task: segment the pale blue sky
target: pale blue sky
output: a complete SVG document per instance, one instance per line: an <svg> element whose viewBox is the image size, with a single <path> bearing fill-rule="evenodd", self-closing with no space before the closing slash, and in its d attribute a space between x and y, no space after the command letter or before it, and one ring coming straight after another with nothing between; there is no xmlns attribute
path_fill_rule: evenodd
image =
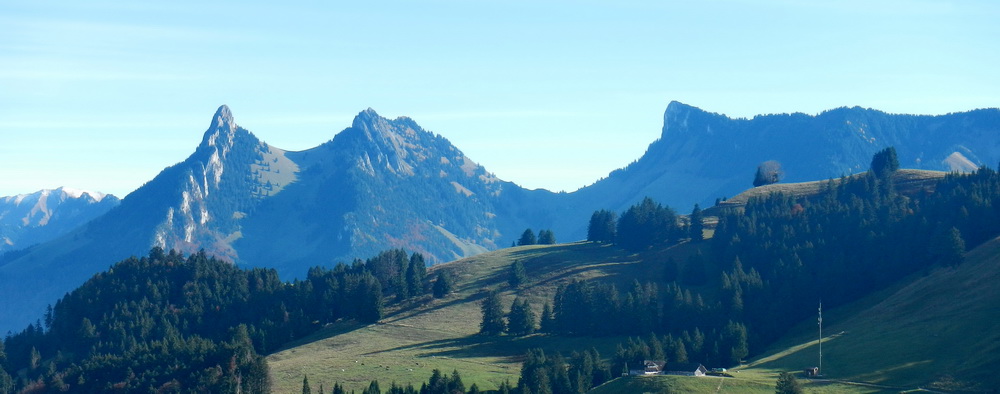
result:
<svg viewBox="0 0 1000 394"><path fill-rule="evenodd" d="M274 146L290 150L308 149L330 139L368 106L387 117L410 116L427 129L445 136L472 158L502 178L529 187L573 191L638 158L660 133L663 109L672 99L735 117L784 112L817 113L834 107L859 105L899 113L938 114L1000 105L1000 1L801 1L783 0L615 1L411 1L322 2L174 1L169 2L4 0L0 10L0 196L63 186L92 189L123 196L193 152L218 105L229 104L239 124Z"/></svg>

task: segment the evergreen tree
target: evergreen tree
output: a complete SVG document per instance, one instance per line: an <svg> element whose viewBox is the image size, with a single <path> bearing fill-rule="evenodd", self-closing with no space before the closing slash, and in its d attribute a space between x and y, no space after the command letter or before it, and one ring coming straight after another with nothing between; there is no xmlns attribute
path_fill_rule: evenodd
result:
<svg viewBox="0 0 1000 394"><path fill-rule="evenodd" d="M655 244L676 240L682 235L678 226L676 214L672 209L655 202L647 196L638 204L631 206L621 217L618 223L616 242L624 248L633 251L645 250Z"/></svg>
<svg viewBox="0 0 1000 394"><path fill-rule="evenodd" d="M550 230L547 229L539 231L538 240L538 244L545 245L552 245L556 243L555 234Z"/></svg>
<svg viewBox="0 0 1000 394"><path fill-rule="evenodd" d="M776 394L802 394L803 391L798 382L796 378L791 374L787 372L782 372L779 376L776 386L775 390Z"/></svg>
<svg viewBox="0 0 1000 394"><path fill-rule="evenodd" d="M302 394L311 394L311 388L309 384L307 375L304 375L302 386Z"/></svg>
<svg viewBox="0 0 1000 394"><path fill-rule="evenodd" d="M689 236L692 242L700 242L704 240L703 229L704 231L703 213L699 205L695 204L693 209L689 217L690 219Z"/></svg>
<svg viewBox="0 0 1000 394"><path fill-rule="evenodd" d="M452 284L451 279L449 275L442 271L438 271L433 287L433 296L436 298L442 298L448 294L452 293Z"/></svg>
<svg viewBox="0 0 1000 394"><path fill-rule="evenodd" d="M495 289L487 292L481 304L482 317L482 321L480 325L480 334L487 335L499 335L506 331L506 324L503 318L504 314L499 293Z"/></svg>
<svg viewBox="0 0 1000 394"><path fill-rule="evenodd" d="M547 300L543 305L539 323L540 331L544 333L554 333L554 326L555 322L553 316L552 309L550 304Z"/></svg>
<svg viewBox="0 0 1000 394"><path fill-rule="evenodd" d="M364 394L381 394L381 389L380 389L378 380L372 380L369 385L367 389L362 392Z"/></svg>
<svg viewBox="0 0 1000 394"><path fill-rule="evenodd" d="M510 310L509 317L508 332L513 335L527 335L532 334L535 330L535 316L530 305L527 300L523 300L515 299Z"/></svg>
<svg viewBox="0 0 1000 394"><path fill-rule="evenodd" d="M426 275L426 264L422 254L413 253L410 258L406 273L406 280L408 289L412 296L419 296L425 294L426 292L423 282Z"/></svg>
<svg viewBox="0 0 1000 394"><path fill-rule="evenodd" d="M951 229L936 231L931 241L930 250L932 257L942 265L953 267L960 265L964 261L965 243L958 229L954 227L949 228Z"/></svg>
<svg viewBox="0 0 1000 394"><path fill-rule="evenodd" d="M899 169L899 163L895 148L893 147L888 147L878 152L874 155L870 166L870 170L877 178L884 179Z"/></svg>
<svg viewBox="0 0 1000 394"><path fill-rule="evenodd" d="M508 282L512 288L518 288L525 282L526 278L526 272L525 268L523 264L520 260L516 260L511 264L509 272Z"/></svg>
<svg viewBox="0 0 1000 394"><path fill-rule="evenodd" d="M333 389L332 394L346 394L344 387L337 382L334 386Z"/></svg>
<svg viewBox="0 0 1000 394"><path fill-rule="evenodd" d="M465 387L463 382L459 373L456 368L453 372L448 382L448 393L465 393Z"/></svg>
<svg viewBox="0 0 1000 394"><path fill-rule="evenodd" d="M537 243L536 237L533 231L529 228L524 231L519 239L517 244L518 246L533 245Z"/></svg>
<svg viewBox="0 0 1000 394"><path fill-rule="evenodd" d="M613 212L605 210L600 210L593 213L589 222L587 240L592 242L609 243L615 242L617 230L617 215Z"/></svg>

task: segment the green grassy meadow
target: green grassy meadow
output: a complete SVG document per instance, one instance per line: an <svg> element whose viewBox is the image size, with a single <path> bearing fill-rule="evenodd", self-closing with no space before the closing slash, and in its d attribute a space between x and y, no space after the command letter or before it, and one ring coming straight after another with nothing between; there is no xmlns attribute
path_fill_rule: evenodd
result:
<svg viewBox="0 0 1000 394"><path fill-rule="evenodd" d="M377 324L365 326L349 323L336 323L268 357L275 392L284 393L300 392L303 376L307 375L312 386L331 387L336 381L360 392L374 378L385 388L392 383L421 385L436 368L447 374L458 369L467 387L475 382L482 389L493 389L506 380L515 385L521 368L520 361L527 349L538 347L560 351L567 355L573 351L594 347L607 357L623 338L557 338L545 335L485 337L477 335L481 318L479 302L483 289L499 289L507 306L518 296L527 298L538 315L545 301L550 301L558 285L576 279L588 279L600 277L626 284L640 277L642 260L650 261L661 256L628 256L613 247L589 243L575 243L552 246L529 246L505 249L433 267L429 275L439 270L447 270L455 279L455 291L441 300L428 296L387 311L387 316ZM525 266L530 281L515 292L506 282L509 265L519 259ZM682 245L662 253L683 255L691 252L689 247Z"/></svg>
<svg viewBox="0 0 1000 394"><path fill-rule="evenodd" d="M859 301L824 314L823 374L826 378L870 383L905 389L928 388L939 390L985 390L1000 387L1000 377L990 372L1000 350L1000 285L1000 239L995 239L967 253L966 262L955 268L943 267L911 277L896 286L871 295ZM817 325L811 318L796 328L762 357L749 364L749 371L756 373L775 373L786 370L795 371L818 364Z"/></svg>

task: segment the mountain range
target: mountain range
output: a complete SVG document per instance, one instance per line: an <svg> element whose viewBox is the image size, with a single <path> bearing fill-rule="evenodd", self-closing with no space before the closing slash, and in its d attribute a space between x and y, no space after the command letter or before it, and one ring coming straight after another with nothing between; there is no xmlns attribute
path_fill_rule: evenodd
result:
<svg viewBox="0 0 1000 394"><path fill-rule="evenodd" d="M0 197L0 254L7 252L26 249L32 245L52 240L109 211L120 203L120 199L113 195L106 195L102 193L63 187L55 189L47 189L28 194L4 197Z"/></svg>
<svg viewBox="0 0 1000 394"><path fill-rule="evenodd" d="M370 109L359 113L350 126L315 148L293 153L267 144L236 123L228 106L219 107L194 154L165 170L96 219L5 260L0 267L0 295L21 301L7 304L7 313L0 314L0 330L16 330L40 316L45 306L95 273L130 255L143 255L155 246L190 253L201 249L244 266L276 267L283 279L304 275L308 267L371 256L383 249L400 248L424 254L430 263L444 262L509 245L525 228L552 229L561 241L584 239L589 213L602 208L620 212L647 195L684 213L697 203L707 206L720 197L732 196L750 186L757 164L771 160L781 162L788 182L824 179L865 171L874 152L894 145L904 168L963 171L1000 161L1000 109L986 109L936 116L898 115L862 108L839 108L816 115L796 114L762 115L749 119L734 119L673 101L666 109L662 134L637 161L572 194L527 189L495 177L440 135L424 130L411 118L386 119Z"/></svg>

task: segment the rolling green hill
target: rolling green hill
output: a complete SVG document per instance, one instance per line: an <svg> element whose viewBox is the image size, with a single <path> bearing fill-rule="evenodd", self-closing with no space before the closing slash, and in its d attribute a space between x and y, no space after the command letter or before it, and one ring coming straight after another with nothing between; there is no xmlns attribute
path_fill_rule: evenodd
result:
<svg viewBox="0 0 1000 394"><path fill-rule="evenodd" d="M560 349L565 352L596 347L604 354L610 354L621 338L557 338L545 335L486 337L477 335L481 318L479 303L484 288L499 288L507 308L516 296L526 297L539 312L544 302L551 299L558 285L574 279L602 278L627 284L642 274L642 261L659 257L628 255L614 247L590 243L575 243L554 246L529 246L505 249L433 267L428 275L444 270L456 279L455 291L442 299L424 298L391 311L378 324L363 326L346 323L333 324L313 336L268 357L275 392L286 393L300 390L304 373L316 387L322 382L328 388L338 381L349 389L363 389L375 378L386 384L394 381L401 384L412 383L417 386L428 378L434 368L450 373L457 368L467 386L476 383L483 389L494 389L506 379L516 385L523 354L530 348ZM519 291L512 290L507 283L507 271L514 260L522 261L530 279ZM662 253L684 255L694 249L686 245L680 245Z"/></svg>
<svg viewBox="0 0 1000 394"><path fill-rule="evenodd" d="M995 327L1000 317L1000 255L1000 237L967 252L965 263L955 268L945 267L918 274L894 287L872 295L855 303L825 314L823 354L825 378L874 383L907 388L924 387L951 390L980 390L1000 387L1000 377L990 371L1000 352L1000 331ZM748 370L758 372L772 372L784 370L797 370L817 364L816 321L806 321L773 347L769 354L751 363Z"/></svg>

